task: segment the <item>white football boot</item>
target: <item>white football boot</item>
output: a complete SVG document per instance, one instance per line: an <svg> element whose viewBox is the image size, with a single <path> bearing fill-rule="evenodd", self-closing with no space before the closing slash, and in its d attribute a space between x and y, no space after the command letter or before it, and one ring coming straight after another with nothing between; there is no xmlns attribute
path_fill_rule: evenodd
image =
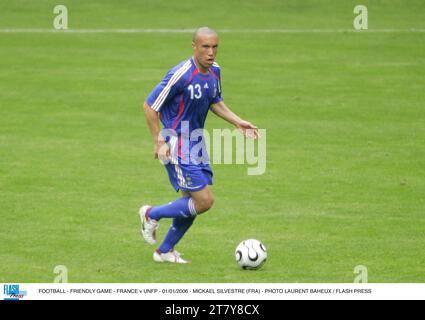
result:
<svg viewBox="0 0 425 320"><path fill-rule="evenodd" d="M153 256L153 260L156 262L167 262L181 264L186 264L191 262L187 261L182 258L181 259L181 254L175 250L171 251L167 253L160 253L158 250L154 252Z"/></svg>
<svg viewBox="0 0 425 320"><path fill-rule="evenodd" d="M141 220L141 233L143 237L148 244L153 245L156 243L156 230L158 229L159 225L158 221L157 221L146 216L147 211L152 207L148 205L146 205L141 207L139 211L139 215Z"/></svg>

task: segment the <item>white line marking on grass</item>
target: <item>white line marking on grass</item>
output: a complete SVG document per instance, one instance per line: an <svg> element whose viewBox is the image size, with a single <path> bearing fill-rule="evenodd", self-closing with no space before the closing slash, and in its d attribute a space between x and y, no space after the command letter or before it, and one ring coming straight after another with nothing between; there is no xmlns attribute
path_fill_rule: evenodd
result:
<svg viewBox="0 0 425 320"><path fill-rule="evenodd" d="M196 29L71 29L63 30L35 28L0 28L0 33L5 34L9 33L13 34L24 33L42 33L50 34L48 33L59 34L63 33L76 34L111 34L116 33L129 34L146 33L144 34L155 33L176 33L178 34L193 33ZM343 29L216 29L220 33L252 34L295 34L299 33L303 34L306 33L425 33L425 29L417 28L412 28L410 29L373 29L365 30Z"/></svg>

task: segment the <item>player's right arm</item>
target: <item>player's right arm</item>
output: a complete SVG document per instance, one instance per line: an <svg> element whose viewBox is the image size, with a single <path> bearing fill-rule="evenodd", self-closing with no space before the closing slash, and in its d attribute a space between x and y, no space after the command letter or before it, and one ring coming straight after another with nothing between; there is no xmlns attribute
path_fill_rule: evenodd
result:
<svg viewBox="0 0 425 320"><path fill-rule="evenodd" d="M159 113L151 108L151 106L146 102L144 102L144 111L146 120L153 139L154 147L154 154L156 159L165 160L170 156L170 151L162 135L161 134L161 130L159 124Z"/></svg>
<svg viewBox="0 0 425 320"><path fill-rule="evenodd" d="M169 148L165 142L159 126L159 114L167 103L172 100L175 95L180 93L183 90L184 78L185 73L191 68L191 61L189 60L182 63L169 71L159 84L158 84L147 98L144 104L144 108L146 119L154 141L155 157L165 161L169 158L170 152Z"/></svg>

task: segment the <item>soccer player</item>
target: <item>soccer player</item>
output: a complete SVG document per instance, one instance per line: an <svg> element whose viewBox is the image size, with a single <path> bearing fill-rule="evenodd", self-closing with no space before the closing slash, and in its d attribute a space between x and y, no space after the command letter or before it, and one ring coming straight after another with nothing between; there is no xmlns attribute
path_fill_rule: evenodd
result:
<svg viewBox="0 0 425 320"><path fill-rule="evenodd" d="M146 99L144 106L145 117L154 141L155 158L160 159L164 163L171 183L175 190L181 192L181 197L173 202L159 206L144 205L139 210L142 226L141 232L144 239L151 245L156 244L156 231L159 226L159 221L164 218L173 218L172 224L163 242L153 254L153 259L157 262L188 263L174 248L179 241L191 226L197 215L206 212L213 206L214 198L210 185L212 185L212 171L209 165L208 156L203 153L201 161L191 154L198 141L190 141L191 134L194 130L203 128L209 109L218 116L234 125L245 135L255 139L258 135L257 127L247 121L243 120L230 110L224 103L221 91L220 68L215 61L219 43L219 37L215 31L207 27L203 27L196 30L192 38L193 57L172 68ZM159 119L165 127L161 132L159 125Z"/></svg>

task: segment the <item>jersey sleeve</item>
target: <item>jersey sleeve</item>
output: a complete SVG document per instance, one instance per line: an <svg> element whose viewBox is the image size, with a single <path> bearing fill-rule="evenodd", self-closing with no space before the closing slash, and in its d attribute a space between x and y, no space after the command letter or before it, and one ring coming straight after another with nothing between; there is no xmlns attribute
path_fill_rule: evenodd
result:
<svg viewBox="0 0 425 320"><path fill-rule="evenodd" d="M212 102L212 104L215 104L219 102L224 100L222 96L221 81L221 73L219 68L218 67L215 71L216 78L217 84L217 93L215 97Z"/></svg>
<svg viewBox="0 0 425 320"><path fill-rule="evenodd" d="M146 101L151 108L157 112L161 112L163 106L182 90L182 84L183 86L182 77L182 73L171 70L166 75L163 79L153 90L147 98Z"/></svg>

